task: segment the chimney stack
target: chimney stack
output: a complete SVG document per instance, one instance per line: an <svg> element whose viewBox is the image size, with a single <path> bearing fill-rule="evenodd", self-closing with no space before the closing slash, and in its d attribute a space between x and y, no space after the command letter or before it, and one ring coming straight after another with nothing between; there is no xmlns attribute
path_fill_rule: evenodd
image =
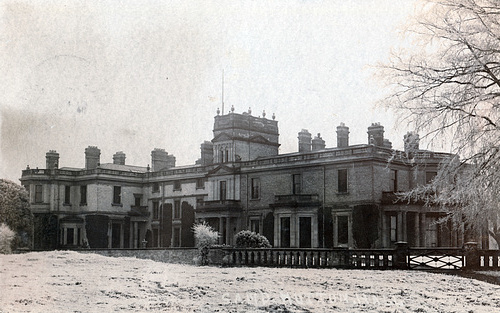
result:
<svg viewBox="0 0 500 313"><path fill-rule="evenodd" d="M125 161L126 157L125 153L122 151L117 151L113 156L113 162L114 164L125 165Z"/></svg>
<svg viewBox="0 0 500 313"><path fill-rule="evenodd" d="M58 153L54 150L48 150L50 151L46 153L46 169L51 169L49 170L56 169L57 169L59 165L59 153Z"/></svg>
<svg viewBox="0 0 500 313"><path fill-rule="evenodd" d="M299 147L299 152L311 152L311 139L312 137L308 130L304 129L302 129L302 131L298 133Z"/></svg>
<svg viewBox="0 0 500 313"><path fill-rule="evenodd" d="M156 148L151 152L152 162L152 171L159 171L165 169L172 168L170 167L175 167L175 163L176 159L173 155L168 155L168 153L163 149Z"/></svg>
<svg viewBox="0 0 500 313"><path fill-rule="evenodd" d="M345 126L345 124L344 123L340 123L340 126L337 126L337 147L341 148L342 147L348 147L349 145L349 127Z"/></svg>
<svg viewBox="0 0 500 313"><path fill-rule="evenodd" d="M213 151L213 143L209 141L205 141L201 144L200 148L201 152L201 157L200 161L201 165L208 165L213 164L213 158L214 160Z"/></svg>
<svg viewBox="0 0 500 313"><path fill-rule="evenodd" d="M383 144L384 147L387 148L392 149L392 142L387 139L384 139Z"/></svg>
<svg viewBox="0 0 500 313"><path fill-rule="evenodd" d="M97 168L100 163L100 149L99 149L95 146L89 146L85 149L86 163L85 168L88 169L93 169Z"/></svg>
<svg viewBox="0 0 500 313"><path fill-rule="evenodd" d="M404 137L404 150L408 156L410 156L415 152L419 150L419 136L417 133L413 132L408 132Z"/></svg>
<svg viewBox="0 0 500 313"><path fill-rule="evenodd" d="M372 144L376 146L380 146L383 147L384 145L384 127L379 123L372 123L372 125L368 127L368 144Z"/></svg>
<svg viewBox="0 0 500 313"><path fill-rule="evenodd" d="M312 151L322 150L326 148L325 142L321 137L320 133L318 133L316 137L312 140Z"/></svg>

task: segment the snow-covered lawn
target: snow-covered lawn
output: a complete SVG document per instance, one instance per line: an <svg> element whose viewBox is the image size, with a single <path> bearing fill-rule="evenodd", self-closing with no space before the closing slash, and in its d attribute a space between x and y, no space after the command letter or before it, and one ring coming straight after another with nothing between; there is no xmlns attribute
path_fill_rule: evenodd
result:
<svg viewBox="0 0 500 313"><path fill-rule="evenodd" d="M134 312L156 311L169 312L500 312L500 286L454 276L411 271L371 271L363 270L248 268L224 268L169 264L131 258L113 258L90 254L80 254L76 252L58 251L54 252L38 252L16 255L0 255L0 312L111 312L115 311Z"/></svg>

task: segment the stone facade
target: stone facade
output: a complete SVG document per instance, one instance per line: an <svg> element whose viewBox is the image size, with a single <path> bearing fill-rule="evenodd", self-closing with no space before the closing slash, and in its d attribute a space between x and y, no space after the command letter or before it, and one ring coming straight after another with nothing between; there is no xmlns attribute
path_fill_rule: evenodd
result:
<svg viewBox="0 0 500 313"><path fill-rule="evenodd" d="M249 112L238 114L233 111L225 115L216 115L214 123L214 138L201 144L201 157L194 165L175 167L175 158L162 149L152 150L152 166L144 167L125 165L125 152L117 152L112 163L101 163L98 147L85 148L86 168L58 168L59 154L52 150L47 153L47 169L25 169L20 182L30 191L31 208L35 217L35 248L43 249L80 247L103 248L185 247L195 246L191 226L197 221L204 220L220 233L220 244L234 244L234 236L241 230L248 229L264 234L275 247L341 247L380 248L393 247L397 241L407 241L412 246L461 246L467 238L462 229L452 229L452 225L435 223L445 214L418 203L395 203L394 192L408 190L433 178L441 162L447 160L452 155L419 149L417 134L409 133L405 138L405 151L394 150L391 143L384 137L384 127L378 123L368 126L368 143L349 145L349 127L343 124L337 127L337 146L329 149L319 134L313 138L305 128L298 133L298 153L278 154L279 142L278 122L274 118L256 117Z"/></svg>

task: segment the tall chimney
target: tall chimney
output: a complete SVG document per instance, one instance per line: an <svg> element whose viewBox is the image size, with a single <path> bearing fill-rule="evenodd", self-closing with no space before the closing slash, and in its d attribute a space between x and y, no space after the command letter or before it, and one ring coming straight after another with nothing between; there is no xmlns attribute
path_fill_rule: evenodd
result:
<svg viewBox="0 0 500 313"><path fill-rule="evenodd" d="M88 169L93 169L97 168L100 163L100 149L99 149L95 146L88 146L85 150L86 159L86 163L85 168Z"/></svg>
<svg viewBox="0 0 500 313"><path fill-rule="evenodd" d="M337 147L348 147L349 145L349 127L345 126L344 122L339 124L341 125L337 126Z"/></svg>
<svg viewBox="0 0 500 313"><path fill-rule="evenodd" d="M200 148L201 152L201 160L200 158L201 165L208 165L213 164L213 143L209 141L205 141L201 144Z"/></svg>
<svg viewBox="0 0 500 313"><path fill-rule="evenodd" d="M308 130L304 129L302 129L302 131L298 133L298 138L299 152L310 152L311 150L311 139L312 137Z"/></svg>
<svg viewBox="0 0 500 313"><path fill-rule="evenodd" d="M387 148L392 149L392 142L388 139L384 139L383 144L384 147Z"/></svg>
<svg viewBox="0 0 500 313"><path fill-rule="evenodd" d="M174 167L175 167L175 163L176 159L173 155L168 155L168 153L163 149L156 148L151 152L152 162L152 171L158 171L169 168Z"/></svg>
<svg viewBox="0 0 500 313"><path fill-rule="evenodd" d="M312 140L312 151L315 151L325 149L326 145L325 146L325 142L321 137L321 136L319 132L316 137Z"/></svg>
<svg viewBox="0 0 500 313"><path fill-rule="evenodd" d="M419 136L417 133L413 132L408 132L404 137L404 150L408 156L410 156L415 152L419 150Z"/></svg>
<svg viewBox="0 0 500 313"><path fill-rule="evenodd" d="M46 153L46 169L57 169L59 165L59 153L58 153L54 150L48 150L50 151Z"/></svg>
<svg viewBox="0 0 500 313"><path fill-rule="evenodd" d="M125 161L126 157L125 153L122 151L117 151L113 156L113 162L114 164L125 165Z"/></svg>
<svg viewBox="0 0 500 313"><path fill-rule="evenodd" d="M372 144L376 146L384 146L384 127L379 123L372 123L372 125L368 127L368 144Z"/></svg>

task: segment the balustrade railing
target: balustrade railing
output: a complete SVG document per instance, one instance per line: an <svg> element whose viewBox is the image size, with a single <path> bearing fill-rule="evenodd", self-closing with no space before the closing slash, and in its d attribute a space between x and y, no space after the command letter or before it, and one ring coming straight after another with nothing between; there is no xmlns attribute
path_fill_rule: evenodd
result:
<svg viewBox="0 0 500 313"><path fill-rule="evenodd" d="M460 270L464 269L483 270L500 270L500 250L484 250L461 248L410 248L406 244L398 245L395 249L359 249L337 248L330 249L320 248L224 248L225 264L229 266L256 266L279 267L324 268L382 269L406 269L429 270Z"/></svg>

